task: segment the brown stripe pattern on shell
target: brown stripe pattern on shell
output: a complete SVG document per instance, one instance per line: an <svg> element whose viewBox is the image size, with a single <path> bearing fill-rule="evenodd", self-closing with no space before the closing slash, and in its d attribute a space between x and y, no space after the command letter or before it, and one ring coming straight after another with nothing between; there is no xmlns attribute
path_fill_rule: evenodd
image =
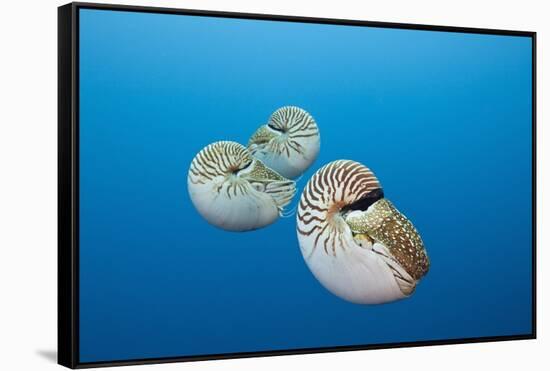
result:
<svg viewBox="0 0 550 371"><path fill-rule="evenodd" d="M204 184L218 177L226 177L243 169L250 165L252 161L252 157L245 147L235 142L225 141L219 141L209 145L199 152L191 164L189 172L189 178L191 183L196 184ZM230 182L224 191L229 198L247 194L247 185L237 182ZM224 184L220 182L217 191L221 193Z"/></svg>
<svg viewBox="0 0 550 371"><path fill-rule="evenodd" d="M209 145L199 152L191 164L190 171L190 175L194 183L203 183L208 180L212 180L219 176L226 176L232 172L236 172L248 166L253 159L245 147L235 142L223 141L219 141Z"/></svg>
<svg viewBox="0 0 550 371"><path fill-rule="evenodd" d="M326 254L336 256L338 246L344 247L342 234L348 227L340 213L345 207L365 197L374 190L381 188L380 183L370 169L357 162L349 160L337 160L326 165L316 172L307 184L302 194L298 207L297 217L298 221L298 233L315 239L311 255L317 247L321 246Z"/></svg>
<svg viewBox="0 0 550 371"><path fill-rule="evenodd" d="M289 106L285 106L275 111L271 116L267 124L267 126L275 130L288 135L287 141L271 141L269 144L270 150L277 154L282 155L291 156L292 150L300 154L304 154L305 150L299 142L301 138L313 137L319 135L319 131L315 121L309 113L299 107Z"/></svg>

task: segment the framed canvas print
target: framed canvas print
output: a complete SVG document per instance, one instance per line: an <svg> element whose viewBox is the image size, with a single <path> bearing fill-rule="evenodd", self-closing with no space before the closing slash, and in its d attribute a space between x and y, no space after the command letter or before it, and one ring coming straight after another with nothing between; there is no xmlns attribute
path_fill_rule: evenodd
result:
<svg viewBox="0 0 550 371"><path fill-rule="evenodd" d="M59 363L70 368L443 344L535 338L536 325L535 266L535 122L536 118L535 33L528 32L205 11L74 3L59 7Z"/></svg>

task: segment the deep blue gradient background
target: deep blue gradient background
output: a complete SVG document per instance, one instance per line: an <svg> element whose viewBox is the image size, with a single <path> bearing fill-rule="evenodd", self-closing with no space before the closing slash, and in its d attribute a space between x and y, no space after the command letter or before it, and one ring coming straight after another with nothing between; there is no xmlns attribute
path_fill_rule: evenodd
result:
<svg viewBox="0 0 550 371"><path fill-rule="evenodd" d="M80 10L80 362L301 348L523 334L531 332L531 173L531 41L528 37L500 36L184 16L93 10ZM410 299L379 306L359 306L342 301L322 288L304 264L296 239L294 217L282 219L267 228L247 233L229 233L208 225L193 208L186 190L187 169L194 155L207 144L221 139L246 143L251 133L278 107L289 104L303 107L315 117L322 135L321 156L299 182L300 191L315 170L329 161L346 158L359 161L376 171L388 198L419 228L432 262L431 270Z"/></svg>

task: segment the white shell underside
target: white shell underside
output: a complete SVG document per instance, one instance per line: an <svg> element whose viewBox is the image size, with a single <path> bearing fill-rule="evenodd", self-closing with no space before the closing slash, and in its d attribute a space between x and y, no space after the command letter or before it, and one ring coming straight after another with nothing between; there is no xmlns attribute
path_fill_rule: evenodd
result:
<svg viewBox="0 0 550 371"><path fill-rule="evenodd" d="M382 257L372 250L387 251L385 247L377 242L369 249L361 247L355 243L350 233L345 233L342 239L344 247L338 246L334 255L329 251L328 255L319 245L313 250L313 243L311 238L303 236L298 233L298 237L305 262L315 277L325 288L338 297L356 304L379 304L402 299L407 297L400 288L394 274ZM409 278L407 273L401 269L400 273Z"/></svg>
<svg viewBox="0 0 550 371"><path fill-rule="evenodd" d="M300 141L303 150L303 154L294 150L290 150L288 155L287 153L278 154L261 147L254 151L254 156L260 160L269 167L285 177L293 179L298 177L304 173L311 165L317 157L320 149L320 140L319 135Z"/></svg>
<svg viewBox="0 0 550 371"><path fill-rule="evenodd" d="M216 182L211 182L204 184L194 184L188 178L188 188L191 199L194 205L203 218L213 225L229 231L244 231L257 229L273 223L279 216L279 211L272 197L264 193L256 191L250 186L247 195L240 194L228 196L226 190L229 184L225 181L219 190L215 190L217 184L219 185L223 179Z"/></svg>

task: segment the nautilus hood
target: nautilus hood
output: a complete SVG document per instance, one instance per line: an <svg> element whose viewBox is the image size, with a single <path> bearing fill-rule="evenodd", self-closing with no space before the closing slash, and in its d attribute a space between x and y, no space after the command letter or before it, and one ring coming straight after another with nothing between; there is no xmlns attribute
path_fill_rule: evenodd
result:
<svg viewBox="0 0 550 371"><path fill-rule="evenodd" d="M416 280L420 279L428 272L429 266L429 260L422 239L414 226L404 215L399 212L389 200L382 198L374 203L364 211L359 210L355 210L346 215L345 220L354 234L367 234L376 241L382 243L410 276Z"/></svg>

